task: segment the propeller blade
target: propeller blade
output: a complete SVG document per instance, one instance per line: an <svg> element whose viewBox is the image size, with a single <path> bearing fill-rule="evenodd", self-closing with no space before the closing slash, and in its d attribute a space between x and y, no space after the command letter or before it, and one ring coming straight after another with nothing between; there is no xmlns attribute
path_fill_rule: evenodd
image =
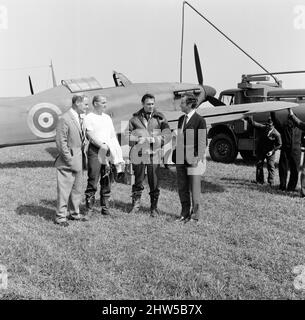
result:
<svg viewBox="0 0 305 320"><path fill-rule="evenodd" d="M31 78L29 75L28 77L30 89L31 94L34 95L34 92L32 84Z"/></svg>
<svg viewBox="0 0 305 320"><path fill-rule="evenodd" d="M212 96L208 95L206 99L209 102L214 106L225 106L225 104L223 102L216 98Z"/></svg>
<svg viewBox="0 0 305 320"><path fill-rule="evenodd" d="M197 75L198 83L201 85L203 85L203 78L201 66L198 50L196 44L194 44L194 53L195 63Z"/></svg>

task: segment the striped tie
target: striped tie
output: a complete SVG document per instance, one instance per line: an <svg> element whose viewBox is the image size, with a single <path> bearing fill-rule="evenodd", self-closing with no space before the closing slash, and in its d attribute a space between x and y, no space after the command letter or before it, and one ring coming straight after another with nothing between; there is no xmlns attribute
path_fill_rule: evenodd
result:
<svg viewBox="0 0 305 320"><path fill-rule="evenodd" d="M85 140L85 135L83 123L83 119L79 114L79 120L81 131L81 136L82 144L84 144Z"/></svg>

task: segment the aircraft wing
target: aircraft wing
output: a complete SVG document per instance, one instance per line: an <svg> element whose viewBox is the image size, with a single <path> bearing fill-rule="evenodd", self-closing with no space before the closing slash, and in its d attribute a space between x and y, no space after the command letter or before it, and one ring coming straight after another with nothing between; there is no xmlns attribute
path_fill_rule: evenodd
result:
<svg viewBox="0 0 305 320"><path fill-rule="evenodd" d="M243 104L226 106L210 107L202 107L197 109L198 114L199 114L205 118L207 125L215 124L225 122L234 121L242 119L246 116L250 116L256 113L270 112L274 111L278 111L284 109L293 108L298 106L298 104L290 102L278 101L270 101L268 102L263 102ZM162 112L168 120L171 127L183 113L180 111L168 111L166 112Z"/></svg>

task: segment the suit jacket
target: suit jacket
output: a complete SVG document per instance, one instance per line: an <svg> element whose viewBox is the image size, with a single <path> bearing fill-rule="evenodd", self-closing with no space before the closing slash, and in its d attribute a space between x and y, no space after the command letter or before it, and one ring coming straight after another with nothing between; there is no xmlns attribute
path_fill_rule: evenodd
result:
<svg viewBox="0 0 305 320"><path fill-rule="evenodd" d="M56 144L59 154L55 161L56 168L70 170L76 172L83 170L86 166L87 160L85 150L85 143L82 137L82 133L81 128L79 123L72 113L70 108L67 112L62 115L58 122L56 132Z"/></svg>
<svg viewBox="0 0 305 320"><path fill-rule="evenodd" d="M172 161L177 164L193 165L194 157L198 158L202 160L204 156L205 150L207 146L207 138L206 123L203 117L202 118L196 111L186 124L182 131L182 127L184 120L185 115L181 116L178 120L178 129L177 144L176 148L173 152Z"/></svg>

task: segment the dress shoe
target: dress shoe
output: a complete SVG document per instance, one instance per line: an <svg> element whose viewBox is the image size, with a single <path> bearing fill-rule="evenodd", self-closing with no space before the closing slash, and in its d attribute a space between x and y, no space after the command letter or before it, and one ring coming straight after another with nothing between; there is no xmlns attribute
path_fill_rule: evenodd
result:
<svg viewBox="0 0 305 320"><path fill-rule="evenodd" d="M88 218L84 216L71 216L71 215L67 218L70 220L74 221L78 221L83 222L88 221Z"/></svg>
<svg viewBox="0 0 305 320"><path fill-rule="evenodd" d="M101 212L102 215L105 216L109 216L110 215L110 211L107 209L102 209Z"/></svg>
<svg viewBox="0 0 305 320"><path fill-rule="evenodd" d="M55 222L55 224L56 224L63 227L68 227L69 225L70 224L66 221L61 221L63 222Z"/></svg>
<svg viewBox="0 0 305 320"><path fill-rule="evenodd" d="M193 224L198 223L198 220L196 219L190 218L188 219L187 219L183 222L185 223L189 223Z"/></svg>
<svg viewBox="0 0 305 320"><path fill-rule="evenodd" d="M180 217L174 221L178 222L184 222L188 219L185 217Z"/></svg>
<svg viewBox="0 0 305 320"><path fill-rule="evenodd" d="M152 217L156 217L154 216L160 215L160 213L158 209L156 208L154 208L150 210L150 216Z"/></svg>

